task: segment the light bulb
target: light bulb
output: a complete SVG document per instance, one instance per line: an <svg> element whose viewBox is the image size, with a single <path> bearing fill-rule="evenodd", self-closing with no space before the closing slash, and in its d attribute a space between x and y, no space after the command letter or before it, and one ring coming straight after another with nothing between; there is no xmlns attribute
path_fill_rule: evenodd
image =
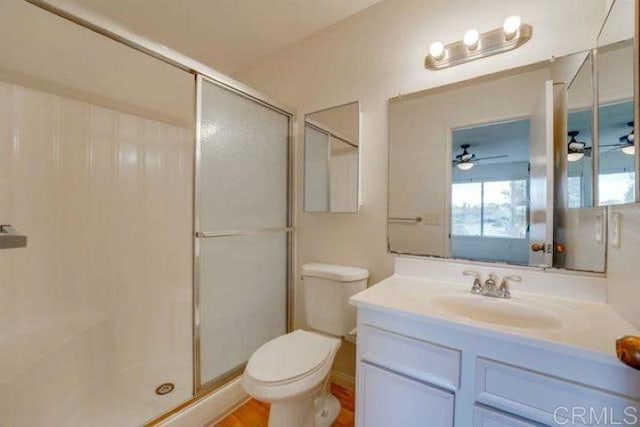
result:
<svg viewBox="0 0 640 427"><path fill-rule="evenodd" d="M444 47L443 43L442 43L438 41L432 43L429 49L429 52L432 58L436 59L440 59L443 57L444 53Z"/></svg>
<svg viewBox="0 0 640 427"><path fill-rule="evenodd" d="M474 163L470 162L461 162L457 164L457 167L461 170L466 171L471 169L474 167Z"/></svg>
<svg viewBox="0 0 640 427"><path fill-rule="evenodd" d="M479 38L479 34L477 30L473 29L467 31L464 35L463 40L464 44L471 50L476 48Z"/></svg>
<svg viewBox="0 0 640 427"><path fill-rule="evenodd" d="M635 145L629 145L624 147L623 146L622 151L623 153L629 155L635 155Z"/></svg>
<svg viewBox="0 0 640 427"><path fill-rule="evenodd" d="M514 37L517 32L520 28L521 24L521 19L519 16L515 15L507 18L504 22L503 26L503 30L507 39Z"/></svg>
<svg viewBox="0 0 640 427"><path fill-rule="evenodd" d="M573 162L581 160L584 157L584 153L582 152L570 152L568 155L568 160L569 162Z"/></svg>

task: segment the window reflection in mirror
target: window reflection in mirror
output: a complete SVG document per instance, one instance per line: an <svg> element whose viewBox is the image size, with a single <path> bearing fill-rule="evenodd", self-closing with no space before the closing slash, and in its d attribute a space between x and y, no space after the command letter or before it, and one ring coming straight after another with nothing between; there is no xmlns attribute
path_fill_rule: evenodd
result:
<svg viewBox="0 0 640 427"><path fill-rule="evenodd" d="M359 102L352 103L308 114L305 119L305 176L304 183L305 189L304 206L305 212L322 212L353 213L359 210Z"/></svg>
<svg viewBox="0 0 640 427"><path fill-rule="evenodd" d="M598 39L598 100L599 148L598 204L602 206L636 202L636 180L637 158L634 128L635 113L634 108L634 85L636 77L634 73L635 0L615 0Z"/></svg>
<svg viewBox="0 0 640 427"><path fill-rule="evenodd" d="M487 124L463 129L456 129L452 131L453 165L451 192L451 257L487 261L499 261L517 264L528 264L529 258L528 230L529 226L529 119Z"/></svg>
<svg viewBox="0 0 640 427"><path fill-rule="evenodd" d="M635 201L635 146L630 135L633 130L633 116L634 112L632 100L628 100L599 106L600 154L599 195L600 205L609 205L631 203Z"/></svg>

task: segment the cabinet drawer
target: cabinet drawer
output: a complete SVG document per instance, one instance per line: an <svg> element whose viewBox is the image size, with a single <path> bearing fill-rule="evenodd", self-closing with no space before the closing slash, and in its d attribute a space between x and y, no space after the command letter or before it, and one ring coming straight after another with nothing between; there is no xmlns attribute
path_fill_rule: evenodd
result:
<svg viewBox="0 0 640 427"><path fill-rule="evenodd" d="M358 344L360 348L360 359L381 366L422 381L427 382L448 390L454 391L459 388L460 380L460 352L456 350L386 331L365 324L358 332Z"/></svg>
<svg viewBox="0 0 640 427"><path fill-rule="evenodd" d="M542 427L541 424L536 423L503 413L479 406L474 407L474 427Z"/></svg>
<svg viewBox="0 0 640 427"><path fill-rule="evenodd" d="M477 358L476 367L476 385L475 389L477 402L539 422L551 425L589 425L589 416L607 416L611 418L620 419L625 416L625 408L632 407L636 408L640 406L638 401L544 374L481 358ZM587 414L581 417L583 410Z"/></svg>
<svg viewBox="0 0 640 427"><path fill-rule="evenodd" d="M358 405L356 413L358 427L453 427L454 411L454 394L381 368L360 361L358 365Z"/></svg>

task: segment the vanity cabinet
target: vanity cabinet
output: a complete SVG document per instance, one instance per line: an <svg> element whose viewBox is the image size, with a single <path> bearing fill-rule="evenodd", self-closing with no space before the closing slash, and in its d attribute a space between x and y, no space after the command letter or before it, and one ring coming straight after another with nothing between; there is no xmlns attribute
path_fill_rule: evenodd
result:
<svg viewBox="0 0 640 427"><path fill-rule="evenodd" d="M640 425L640 375L611 357L514 335L501 334L479 328L471 331L468 326L431 318L419 318L358 307L357 382L356 426L361 427L415 426L442 427L523 427L577 425Z"/></svg>
<svg viewBox="0 0 640 427"><path fill-rule="evenodd" d="M454 409L454 394L437 388L428 384L395 372L361 361L358 366L359 376L359 395L363 398L358 403L362 416L359 425L370 427L388 427L392 426L415 427L453 427Z"/></svg>

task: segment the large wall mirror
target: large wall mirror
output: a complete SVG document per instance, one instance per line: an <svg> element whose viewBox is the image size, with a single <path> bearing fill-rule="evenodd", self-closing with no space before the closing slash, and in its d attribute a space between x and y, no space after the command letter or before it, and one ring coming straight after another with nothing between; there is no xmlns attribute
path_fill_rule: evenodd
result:
<svg viewBox="0 0 640 427"><path fill-rule="evenodd" d="M353 102L348 104L327 109L306 115L305 120L305 150L304 163L305 167L304 184L304 212L318 212L357 213L359 206L359 171L360 117L359 102Z"/></svg>
<svg viewBox="0 0 640 427"><path fill-rule="evenodd" d="M552 267L589 272L604 272L606 267L606 204L635 202L637 159L634 146L634 28L632 24L625 35L618 32L610 43L562 57L446 86L392 98L389 103L389 193L388 236L390 251L398 253L548 268ZM619 1L632 6L636 0L617 0L606 4L600 21L593 21L594 42L598 33L601 44L611 20L635 17L633 9L618 13Z"/></svg>

